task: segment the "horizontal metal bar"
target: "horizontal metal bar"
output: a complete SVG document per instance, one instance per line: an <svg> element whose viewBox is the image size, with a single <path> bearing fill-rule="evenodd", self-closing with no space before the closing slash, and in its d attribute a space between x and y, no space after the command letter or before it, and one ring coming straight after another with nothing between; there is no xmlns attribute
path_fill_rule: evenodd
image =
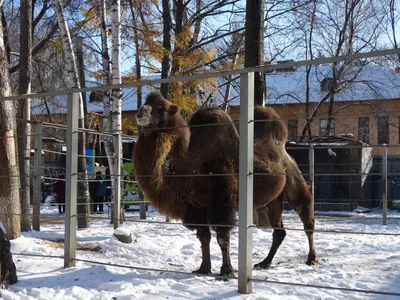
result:
<svg viewBox="0 0 400 300"><path fill-rule="evenodd" d="M400 53L400 48L396 48L392 49L380 50L375 51L339 56L309 60L305 60L294 62L280 63L276 64L230 70L206 73L194 75L174 77L163 79L147 80L143 80L132 83L128 83L106 86L99 86L83 88L79 89L75 88L57 91L38 93L25 94L0 98L0 101L16 100L20 99L64 95L71 93L78 93L96 91L102 90L105 91L112 89L116 89L129 88L148 85L166 83L170 83L184 81L192 81L210 78L234 75L255 72L271 71L293 67L297 67L311 65L316 65L356 59L392 55Z"/></svg>

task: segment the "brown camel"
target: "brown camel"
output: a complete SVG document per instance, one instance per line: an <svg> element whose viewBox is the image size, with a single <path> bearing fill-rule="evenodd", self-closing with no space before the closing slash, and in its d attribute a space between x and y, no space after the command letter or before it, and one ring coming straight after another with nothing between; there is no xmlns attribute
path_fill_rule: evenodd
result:
<svg viewBox="0 0 400 300"><path fill-rule="evenodd" d="M239 136L231 118L223 111L214 107L210 107L198 110L189 121L190 130L179 112L179 108L166 100L158 93L152 93L147 96L146 102L139 110L136 117L139 125L146 127L134 147L133 158L135 174L140 188L151 203L162 213L183 221L184 225L190 229L196 229L202 250L202 264L196 272L206 274L211 273L211 264L209 244L211 237L210 226L216 231L218 243L222 252L223 261L220 275L233 276L233 270L230 260L230 231L235 224L235 214L238 208L238 178L234 174L238 174ZM268 209L271 223L283 228L281 218L283 206L283 196L288 194L286 170L292 164L287 162L289 156L282 155L282 143L284 138L270 134L264 134L255 140L254 149L254 172L266 174L268 176L254 176L254 209ZM286 233L282 230L275 230L272 248L267 258L256 267L267 268ZM197 176L186 177L177 175L197 174ZM309 260L313 257L310 249ZM279 214L271 217L272 212Z"/></svg>

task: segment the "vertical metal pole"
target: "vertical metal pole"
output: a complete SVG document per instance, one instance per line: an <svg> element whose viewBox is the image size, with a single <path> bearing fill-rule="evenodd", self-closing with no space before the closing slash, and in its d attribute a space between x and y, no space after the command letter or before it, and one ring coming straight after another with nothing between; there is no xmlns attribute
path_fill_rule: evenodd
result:
<svg viewBox="0 0 400 300"><path fill-rule="evenodd" d="M387 225L387 145L383 143L382 148L383 151L382 156L382 199L383 217L383 225Z"/></svg>
<svg viewBox="0 0 400 300"><path fill-rule="evenodd" d="M252 272L252 231L251 226L253 222L253 170L254 126L254 72L241 75L240 80L240 137L239 172L239 266L238 289L240 293L247 294L252 293L252 284L251 280Z"/></svg>
<svg viewBox="0 0 400 300"><path fill-rule="evenodd" d="M115 171L116 173L114 179L114 188L113 201L114 202L113 219L114 229L120 228L121 220L121 207L120 203L121 199L121 176L122 146L122 137L120 133L115 133L114 136L115 161Z"/></svg>
<svg viewBox="0 0 400 300"><path fill-rule="evenodd" d="M139 189L139 197L140 205L139 203L140 211L140 219L144 220L145 218L146 220L146 205L144 195ZM139 128L139 136L142 132L142 128ZM139 108L139 104L138 102L138 106Z"/></svg>
<svg viewBox="0 0 400 300"><path fill-rule="evenodd" d="M140 219L145 220L146 218L146 205L144 197L144 195L140 190L139 192L139 196L140 206L139 204L140 210Z"/></svg>
<svg viewBox="0 0 400 300"><path fill-rule="evenodd" d="M33 216L32 220L33 230L40 231L40 215L41 193L41 173L42 165L41 167L42 161L42 124L38 122L33 124L35 137L34 142L35 151L34 156L34 172L33 195Z"/></svg>
<svg viewBox="0 0 400 300"><path fill-rule="evenodd" d="M68 94L67 101L67 140L66 163L66 202L65 225L64 265L64 268L73 267L75 266L76 251L76 239L77 217L77 201L78 157L78 130L79 108L79 93Z"/></svg>
<svg viewBox="0 0 400 300"><path fill-rule="evenodd" d="M314 186L315 168L314 147L312 146L311 146L309 148L309 170L310 176L309 174L311 192L312 196L312 205L311 203L312 210L313 215L314 213Z"/></svg>

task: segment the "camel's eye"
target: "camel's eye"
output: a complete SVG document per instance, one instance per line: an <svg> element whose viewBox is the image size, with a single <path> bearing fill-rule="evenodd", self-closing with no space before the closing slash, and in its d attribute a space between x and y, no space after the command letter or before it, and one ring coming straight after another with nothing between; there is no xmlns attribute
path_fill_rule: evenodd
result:
<svg viewBox="0 0 400 300"><path fill-rule="evenodd" d="M160 108L158 111L158 113L161 117L162 116L165 114L165 109L164 108Z"/></svg>

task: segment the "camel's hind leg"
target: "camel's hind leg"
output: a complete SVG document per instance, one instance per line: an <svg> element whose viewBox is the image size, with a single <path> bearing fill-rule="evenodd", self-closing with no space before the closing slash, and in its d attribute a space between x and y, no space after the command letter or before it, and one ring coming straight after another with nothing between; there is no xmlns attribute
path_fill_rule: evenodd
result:
<svg viewBox="0 0 400 300"><path fill-rule="evenodd" d="M311 203L305 203L307 204L302 204L298 206L296 206L296 210L304 226L304 229L306 233L308 239L309 249L308 258L306 262L307 265L313 265L317 263L318 263L316 252L314 246L314 240L313 233L314 235L315 222L313 210L311 206Z"/></svg>
<svg viewBox="0 0 400 300"><path fill-rule="evenodd" d="M307 184L300 171L295 161L288 155L286 162L288 176L286 181L285 192L289 205L296 210L304 226L304 229L308 238L309 250L308 258L306 262L307 265L312 265L318 263L317 259L314 244L313 232L315 227L315 222L313 209L312 192L311 187Z"/></svg>
<svg viewBox="0 0 400 300"><path fill-rule="evenodd" d="M220 272L221 277L222 276L232 277L234 276L233 272L233 268L231 264L230 251L230 229L232 228L226 227L220 227L216 230L217 234L217 240L222 252L222 264Z"/></svg>
<svg viewBox="0 0 400 300"><path fill-rule="evenodd" d="M277 251L280 246L286 235L286 232L283 227L282 217L283 207L283 194L276 199L267 205L268 210L268 214L271 227L274 228L272 245L269 252L267 257L263 261L259 263L254 265L254 268L262 269L266 269L270 267L272 261Z"/></svg>
<svg viewBox="0 0 400 300"><path fill-rule="evenodd" d="M202 261L201 265L199 269L193 272L193 273L206 274L211 274L211 264L210 251L210 247L211 233L209 227L203 226L201 227L197 227L197 236L201 243L202 255Z"/></svg>

